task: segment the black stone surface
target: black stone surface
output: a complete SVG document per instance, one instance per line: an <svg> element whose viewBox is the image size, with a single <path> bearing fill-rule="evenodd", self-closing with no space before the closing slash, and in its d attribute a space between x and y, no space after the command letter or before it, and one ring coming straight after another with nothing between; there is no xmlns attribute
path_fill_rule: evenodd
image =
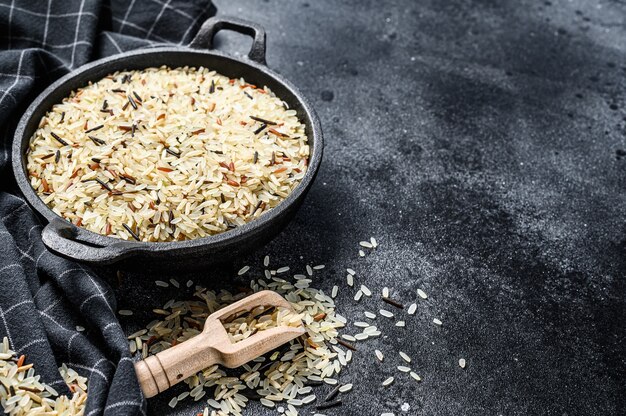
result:
<svg viewBox="0 0 626 416"><path fill-rule="evenodd" d="M234 270L248 263L258 275L264 253L270 253L273 266L288 265L301 271L306 263L328 265L315 276L315 285L327 289L339 284L338 311L354 321L364 309L376 310L384 304L375 298L354 302L345 284L345 267L355 268L358 282L367 284L378 296L385 285L405 304L418 300L418 313L402 329L379 317L378 324L387 336L361 343L352 363L341 375L341 381L356 384L342 407L322 412L329 415L378 415L385 411L411 415L623 415L626 403L625 272L626 86L626 5L616 1L318 1L217 1L220 12L261 22L268 30L268 63L312 98L323 124L327 144L320 176L297 218L270 246L229 266L207 270L192 279L212 287L237 286ZM157 276L125 275L117 289L119 306L137 311L133 318L121 317L129 332L151 320L150 309L172 297L185 298L184 291L158 290L151 281ZM184 401L172 412L166 403L180 388L148 403L151 414L190 415L202 410L200 405ZM397 349L410 353L423 380L419 385L394 369L401 364ZM381 247L364 258L358 258L358 240L376 236ZM244 52L247 39L220 36L222 49ZM377 347L387 354L385 364L377 362L372 351ZM254 404L248 415L276 414ZM393 373L397 381L388 388L379 387L382 380ZM418 286L430 294L426 302L416 299ZM465 371L456 362L462 357L468 361ZM435 316L443 321L442 328L431 324ZM409 412L401 412L402 403L410 404ZM315 391L325 397L328 386Z"/></svg>

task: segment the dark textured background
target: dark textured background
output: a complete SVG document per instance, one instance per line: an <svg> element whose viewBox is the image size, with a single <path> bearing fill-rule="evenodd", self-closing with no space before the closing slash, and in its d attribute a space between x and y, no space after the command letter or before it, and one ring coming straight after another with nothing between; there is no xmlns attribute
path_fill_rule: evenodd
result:
<svg viewBox="0 0 626 416"><path fill-rule="evenodd" d="M216 2L220 13L236 15L264 24L268 32L268 63L310 96L322 121L326 139L325 158L318 179L296 220L268 247L233 265L233 270L250 263L258 273L264 253L269 252L276 266L288 264L301 270L307 262L328 264L315 283L325 289L345 283L344 267L354 267L359 279L378 293L385 284L406 305L414 300L419 286L430 295L404 329L382 324L387 337L363 343L340 380L357 384L342 408L325 412L330 415L375 415L385 411L414 415L622 415L626 404L625 281L626 222L624 216L626 165L626 6L623 2L567 1L287 1L221 1ZM186 294L157 290L149 277L126 275L117 290L119 307L136 310L135 316L122 321L129 332L151 320L150 309L170 297L185 298ZM399 348L415 357L414 366L425 381L418 385L401 375L390 389L378 387L400 362L394 357L381 366L372 353L378 347L389 357ZM337 302L340 312L354 319L362 309L376 310L383 304L371 298L356 304L345 289ZM233 272L226 267L203 271L203 283L215 287L229 286ZM366 259L358 259L358 241L374 235L382 246ZM221 37L221 49L243 51L248 41L236 36ZM148 403L152 415L168 414L169 393ZM201 408L183 401L175 412L185 416ZM432 317L440 317L445 324L440 329L432 324ZM469 365L462 371L456 362L463 356ZM407 413L399 411L405 401L412 407ZM255 405L255 416L269 413Z"/></svg>

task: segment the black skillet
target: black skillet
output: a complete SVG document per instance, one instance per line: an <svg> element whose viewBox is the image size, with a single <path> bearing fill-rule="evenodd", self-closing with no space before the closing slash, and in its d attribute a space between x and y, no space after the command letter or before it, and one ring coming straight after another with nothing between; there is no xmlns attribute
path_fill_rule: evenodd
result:
<svg viewBox="0 0 626 416"><path fill-rule="evenodd" d="M215 17L207 20L200 29L197 35L188 46L164 47L145 49L118 54L84 65L55 82L39 95L29 107L21 119L15 133L12 156L14 173L18 184L29 205L48 222L42 233L43 241L47 248L64 257L89 264L103 265L116 263L117 267L138 267L192 268L225 261L267 243L292 219L312 184L320 165L323 149L323 139L319 120L309 103L294 86L266 66L265 57L265 31L259 25L232 17ZM216 235L187 241L158 243L126 241L98 234L76 226L60 217L44 204L31 186L27 175L26 148L41 119L54 104L59 103L74 90L96 81L115 71L141 69L163 65L174 67L189 66L209 68L231 78L245 77L246 81L259 86L267 86L297 112L299 119L305 124L311 151L308 170L301 182L289 196L273 209L247 224ZM214 35L221 29L228 29L253 37L253 43L247 58L239 59L211 49Z"/></svg>

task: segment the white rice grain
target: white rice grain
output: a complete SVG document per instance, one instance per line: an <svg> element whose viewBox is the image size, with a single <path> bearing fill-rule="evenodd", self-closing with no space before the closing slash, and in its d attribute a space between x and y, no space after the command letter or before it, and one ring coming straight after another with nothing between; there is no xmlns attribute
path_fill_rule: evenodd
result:
<svg viewBox="0 0 626 416"><path fill-rule="evenodd" d="M364 295L370 297L372 294L370 289L366 286L362 284L360 288Z"/></svg>
<svg viewBox="0 0 626 416"><path fill-rule="evenodd" d="M169 401L168 406L172 408L175 408L178 402L178 398L176 397L174 397Z"/></svg>
<svg viewBox="0 0 626 416"><path fill-rule="evenodd" d="M339 392L344 393L350 391L352 389L353 385L352 383L342 385L339 389Z"/></svg>
<svg viewBox="0 0 626 416"><path fill-rule="evenodd" d="M389 311L384 309L380 309L379 312L380 315L389 318L393 318L394 316L394 314L393 313Z"/></svg>
<svg viewBox="0 0 626 416"><path fill-rule="evenodd" d="M410 315L414 315L417 309L417 305L416 303L412 303L409 307L407 311L408 314Z"/></svg>

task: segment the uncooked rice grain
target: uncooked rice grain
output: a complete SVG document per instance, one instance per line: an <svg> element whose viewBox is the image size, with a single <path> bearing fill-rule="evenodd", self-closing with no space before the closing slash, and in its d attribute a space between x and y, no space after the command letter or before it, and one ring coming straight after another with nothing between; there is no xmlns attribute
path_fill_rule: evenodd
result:
<svg viewBox="0 0 626 416"><path fill-rule="evenodd" d="M464 358L460 358L458 364L459 362L459 366L464 369L466 365L466 360Z"/></svg>
<svg viewBox="0 0 626 416"><path fill-rule="evenodd" d="M305 175L310 151L304 125L299 121L295 110L285 108L283 101L266 87L250 85L243 79L230 79L206 68L172 68L164 67L118 72L77 90L50 109L31 138L27 158L27 167L31 185L46 204L61 217L91 231L126 240L135 239L151 242L187 240L213 235L250 222L275 207L293 191ZM255 133L266 120L276 123L261 132ZM105 99L110 111L101 111ZM47 154L59 154L57 163ZM131 100L135 105L125 106Z"/></svg>
<svg viewBox="0 0 626 416"><path fill-rule="evenodd" d="M353 385L352 383L342 385L339 389L339 392L344 393L350 391L352 389Z"/></svg>
<svg viewBox="0 0 626 416"><path fill-rule="evenodd" d="M391 384L392 382L393 384L394 379L393 375L392 377L390 377L384 380L382 384L383 386L387 386Z"/></svg>
<svg viewBox="0 0 626 416"><path fill-rule="evenodd" d="M384 309L380 309L379 311L380 315L389 318L393 318L394 316L394 314L393 313L389 311Z"/></svg>
<svg viewBox="0 0 626 416"><path fill-rule="evenodd" d="M314 395L310 395L305 397L301 400L302 404L309 404L316 400L316 396Z"/></svg>
<svg viewBox="0 0 626 416"><path fill-rule="evenodd" d="M399 354L402 359L408 363L411 363L411 359L407 354L402 351L399 351Z"/></svg>
<svg viewBox="0 0 626 416"><path fill-rule="evenodd" d="M417 309L417 305L418 304L414 303L410 305L407 312L410 315L414 315Z"/></svg>
<svg viewBox="0 0 626 416"><path fill-rule="evenodd" d="M417 289L417 294L423 299L427 299L428 296L427 295L422 289Z"/></svg>
<svg viewBox="0 0 626 416"><path fill-rule="evenodd" d="M433 321L433 323L439 326L443 325L442 324L442 321L437 318L434 318Z"/></svg>
<svg viewBox="0 0 626 416"><path fill-rule="evenodd" d="M361 290L365 296L366 296L370 297L372 294L370 289L366 286L362 284L361 286Z"/></svg>
<svg viewBox="0 0 626 416"><path fill-rule="evenodd" d="M261 404L267 407L272 408L275 406L275 403L272 401L265 398L261 398L260 401Z"/></svg>
<svg viewBox="0 0 626 416"><path fill-rule="evenodd" d="M379 331L378 331L376 326L369 326L363 330L363 332L369 335L373 335L378 334Z"/></svg>

